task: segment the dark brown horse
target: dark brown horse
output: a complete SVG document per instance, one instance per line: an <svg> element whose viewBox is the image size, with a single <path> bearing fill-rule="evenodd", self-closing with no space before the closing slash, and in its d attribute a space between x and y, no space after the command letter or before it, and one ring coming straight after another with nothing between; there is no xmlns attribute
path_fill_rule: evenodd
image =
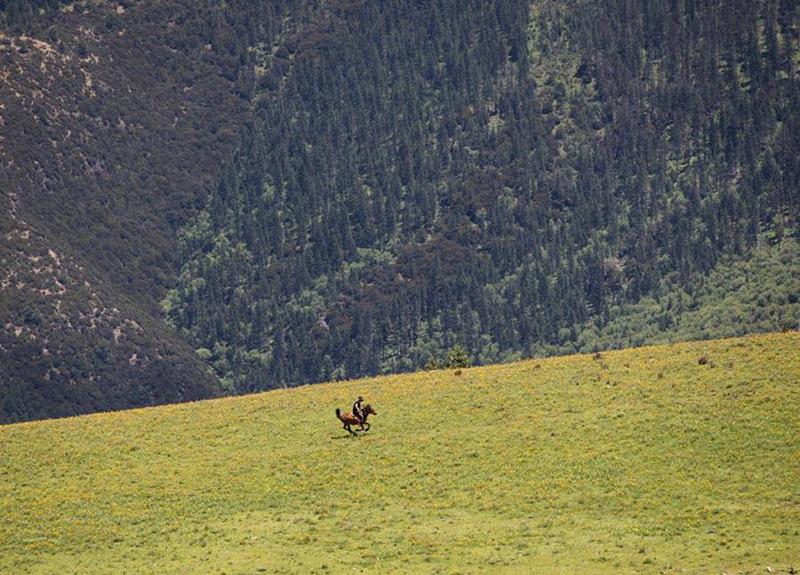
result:
<svg viewBox="0 0 800 575"><path fill-rule="evenodd" d="M370 429L370 425L367 421L367 419L370 414L377 415L377 413L369 403L362 410L363 416L363 420L361 421L351 413L342 414L338 407L335 411L337 418L344 423L343 428L353 435L358 435L349 427L352 425L360 425L360 431L367 431Z"/></svg>

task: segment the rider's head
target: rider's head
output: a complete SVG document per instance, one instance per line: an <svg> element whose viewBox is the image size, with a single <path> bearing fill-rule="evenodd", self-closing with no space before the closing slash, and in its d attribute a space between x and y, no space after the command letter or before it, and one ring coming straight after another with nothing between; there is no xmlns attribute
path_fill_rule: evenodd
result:
<svg viewBox="0 0 800 575"><path fill-rule="evenodd" d="M357 401L364 401L363 397L359 396Z"/></svg>

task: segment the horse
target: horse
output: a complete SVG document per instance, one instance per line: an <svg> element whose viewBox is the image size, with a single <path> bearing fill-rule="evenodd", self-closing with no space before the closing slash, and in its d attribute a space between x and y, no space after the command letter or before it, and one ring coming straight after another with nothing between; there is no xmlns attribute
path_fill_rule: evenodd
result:
<svg viewBox="0 0 800 575"><path fill-rule="evenodd" d="M335 411L336 416L344 424L343 428L353 435L358 435L350 427L351 425L360 424L360 431L369 431L370 425L367 421L367 419L370 414L377 415L377 413L369 403L362 409L363 417L363 421L361 421L351 413L342 414L340 409L338 407Z"/></svg>

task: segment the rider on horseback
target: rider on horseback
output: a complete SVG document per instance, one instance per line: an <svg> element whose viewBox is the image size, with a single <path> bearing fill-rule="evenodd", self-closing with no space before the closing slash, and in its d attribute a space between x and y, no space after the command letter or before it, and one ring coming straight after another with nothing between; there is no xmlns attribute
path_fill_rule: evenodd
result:
<svg viewBox="0 0 800 575"><path fill-rule="evenodd" d="M361 409L361 405L364 400L360 395L353 405L352 409L352 413L359 421L363 425L364 419L363 413Z"/></svg>

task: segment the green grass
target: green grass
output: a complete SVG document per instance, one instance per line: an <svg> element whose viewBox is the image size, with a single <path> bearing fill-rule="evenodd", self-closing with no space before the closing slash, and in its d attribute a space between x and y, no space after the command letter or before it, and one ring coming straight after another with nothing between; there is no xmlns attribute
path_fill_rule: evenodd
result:
<svg viewBox="0 0 800 575"><path fill-rule="evenodd" d="M228 399L0 427L0 573L354 573L548 573L767 572L800 567L800 334L791 333L665 346L525 362L452 372L442 371L315 386ZM360 393L378 410L371 432L357 439L348 437L334 417L334 407L347 408Z"/></svg>

